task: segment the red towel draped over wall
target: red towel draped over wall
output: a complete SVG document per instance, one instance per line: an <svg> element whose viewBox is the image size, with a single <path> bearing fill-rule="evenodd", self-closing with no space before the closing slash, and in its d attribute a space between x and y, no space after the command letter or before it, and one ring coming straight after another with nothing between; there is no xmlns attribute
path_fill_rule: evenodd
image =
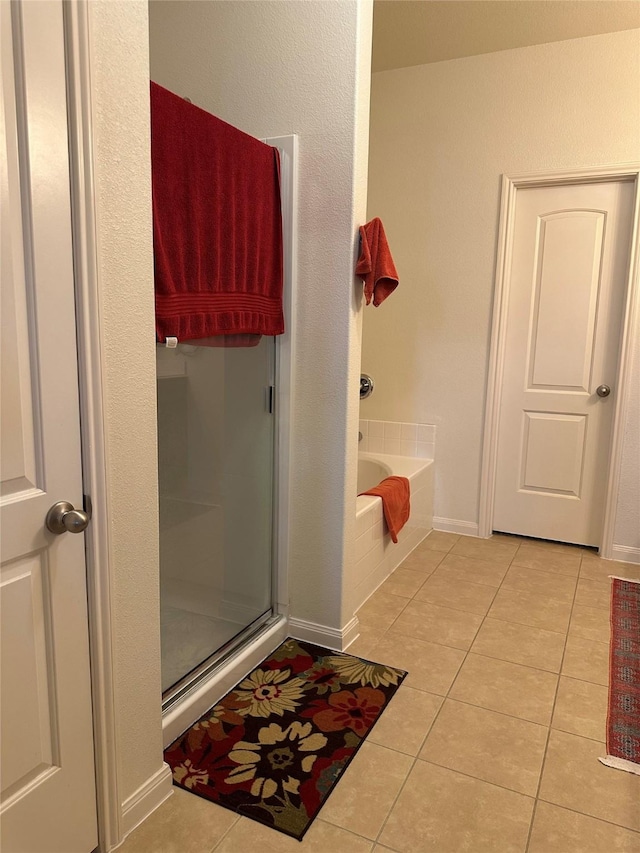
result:
<svg viewBox="0 0 640 853"><path fill-rule="evenodd" d="M375 307L379 306L397 287L399 282L398 275L388 243L382 221L376 217L359 228L361 245L360 252L356 267L356 275L361 276L364 282L364 292L366 304L370 304L372 300Z"/></svg>
<svg viewBox="0 0 640 853"><path fill-rule="evenodd" d="M248 135L152 82L151 87L151 142L156 305L156 330L159 341L174 335L180 341L220 335L276 335L284 332L282 300L283 275L282 236L278 150Z"/></svg>

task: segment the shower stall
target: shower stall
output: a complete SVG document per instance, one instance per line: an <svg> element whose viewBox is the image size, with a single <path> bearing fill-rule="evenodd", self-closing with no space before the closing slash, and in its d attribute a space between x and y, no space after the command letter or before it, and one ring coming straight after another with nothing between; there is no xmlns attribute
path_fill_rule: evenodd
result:
<svg viewBox="0 0 640 853"><path fill-rule="evenodd" d="M295 211L297 142L295 135L264 140L280 150L284 264L284 304L287 329L283 337L262 337L256 346L211 346L216 340L156 346L158 426L162 699L167 739L179 732L222 695L222 683L227 679L225 690L243 676L242 668L254 656L256 663L286 636L286 576L289 502L288 463L291 423L291 389L293 380Z"/></svg>

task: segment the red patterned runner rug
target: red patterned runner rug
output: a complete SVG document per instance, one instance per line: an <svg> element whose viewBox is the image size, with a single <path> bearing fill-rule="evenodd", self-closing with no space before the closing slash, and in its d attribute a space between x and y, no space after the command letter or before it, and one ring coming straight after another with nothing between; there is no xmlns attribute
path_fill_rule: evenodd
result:
<svg viewBox="0 0 640 853"><path fill-rule="evenodd" d="M406 675L405 671L289 638L164 752L176 785L300 840Z"/></svg>
<svg viewBox="0 0 640 853"><path fill-rule="evenodd" d="M607 728L607 757L599 759L603 764L640 775L640 580L612 577L611 617L610 676Z"/></svg>

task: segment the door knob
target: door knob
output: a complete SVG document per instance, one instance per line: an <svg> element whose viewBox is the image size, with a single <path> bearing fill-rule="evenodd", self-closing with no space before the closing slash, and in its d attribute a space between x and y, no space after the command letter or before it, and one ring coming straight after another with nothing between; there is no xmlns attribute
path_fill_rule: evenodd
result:
<svg viewBox="0 0 640 853"><path fill-rule="evenodd" d="M66 501L59 501L50 508L45 519L46 527L52 532L56 534L61 534L66 532L77 533L83 532L87 527L91 519L90 513L80 510L75 509L72 504Z"/></svg>
<svg viewBox="0 0 640 853"><path fill-rule="evenodd" d="M609 396L611 392L610 386L604 384L597 386L596 393L598 396L603 398Z"/></svg>

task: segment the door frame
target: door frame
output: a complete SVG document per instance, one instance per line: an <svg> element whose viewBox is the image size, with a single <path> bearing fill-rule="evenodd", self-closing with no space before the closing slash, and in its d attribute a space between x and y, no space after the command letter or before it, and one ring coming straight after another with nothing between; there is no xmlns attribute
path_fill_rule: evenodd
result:
<svg viewBox="0 0 640 853"><path fill-rule="evenodd" d="M616 397L609 457L604 523L599 553L605 559L614 559L614 532L616 507L621 471L624 426L628 409L631 374L631 359L637 345L640 298L638 282L640 237L638 232L640 213L640 163L592 167L578 170L502 175L502 184L491 333L484 422L479 509L479 536L486 539L492 535L498 446L498 427L505 356L507 318L510 290L510 275L517 194L520 189L615 181L628 181L634 184L633 220L623 322L618 364Z"/></svg>
<svg viewBox="0 0 640 853"><path fill-rule="evenodd" d="M105 853L120 844L126 834L119 780L117 711L113 673L114 609L115 596L112 588L108 510L107 455L104 431L104 394L99 276L97 247L99 236L95 199L94 152L92 117L92 64L87 0L63 3L66 54L73 241L78 347L78 377L80 397L83 491L92 498L92 520L86 532L87 587L94 726L94 740L99 852Z"/></svg>

